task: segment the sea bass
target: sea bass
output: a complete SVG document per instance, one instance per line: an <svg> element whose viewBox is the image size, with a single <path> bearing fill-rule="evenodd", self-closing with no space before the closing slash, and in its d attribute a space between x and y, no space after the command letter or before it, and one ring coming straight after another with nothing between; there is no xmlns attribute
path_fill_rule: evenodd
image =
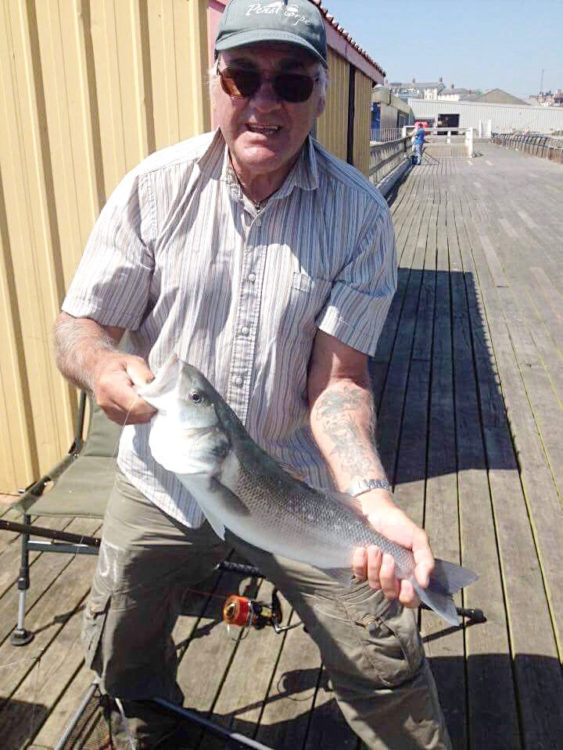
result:
<svg viewBox="0 0 563 750"><path fill-rule="evenodd" d="M450 623L459 624L452 594L479 577L466 568L438 559L427 589L422 589L414 578L414 560L412 552L378 533L365 518L357 499L341 493L320 491L293 477L255 443L231 408L196 368L177 359L174 354L165 364L151 383L139 389L139 395L158 410L152 421L149 445L153 458L167 470L173 472L196 500L218 536L224 539L226 529L247 542L268 552L312 565L341 582L352 580L352 556L354 547L374 545L394 557L398 577L411 581L420 599Z"/></svg>

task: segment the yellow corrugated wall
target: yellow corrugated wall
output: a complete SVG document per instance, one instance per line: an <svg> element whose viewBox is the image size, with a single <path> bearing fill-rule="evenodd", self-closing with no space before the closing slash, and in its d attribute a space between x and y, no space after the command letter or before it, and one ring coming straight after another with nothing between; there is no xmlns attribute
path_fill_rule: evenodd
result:
<svg viewBox="0 0 563 750"><path fill-rule="evenodd" d="M61 457L70 443L76 396L55 369L51 352L51 326L94 222L106 198L123 175L151 151L204 131L211 126L204 80L207 67L207 0L1 0L0 7L0 331L3 347L0 366L0 493L26 485Z"/></svg>
<svg viewBox="0 0 563 750"><path fill-rule="evenodd" d="M369 176L370 156L371 118L372 96L372 81L360 71L356 69L355 76L355 106L354 129L354 165L367 177Z"/></svg>
<svg viewBox="0 0 563 750"><path fill-rule="evenodd" d="M51 351L51 327L94 222L107 197L124 174L150 152L209 129L211 124L205 80L208 62L207 0L0 0L0 332L4 349L0 361L0 493L25 486L55 463L69 447L76 404L76 394L55 369ZM318 122L317 136L326 147L345 161L347 153L349 63L330 49L330 83L326 113ZM369 116L364 106L371 84L365 75L356 72L355 164L365 172L369 162Z"/></svg>
<svg viewBox="0 0 563 750"><path fill-rule="evenodd" d="M325 112L318 120L316 138L331 152L343 160L347 161L348 125L348 105L350 85L350 64L329 48L329 71L330 81ZM356 68L355 75L354 155L353 164L368 177L369 171L370 151L371 104L372 80Z"/></svg>
<svg viewBox="0 0 563 750"><path fill-rule="evenodd" d="M346 161L347 155L348 102L349 92L349 63L329 48L329 54L328 58L330 83L329 82L326 108L324 114L318 119L316 136L322 145L338 157Z"/></svg>

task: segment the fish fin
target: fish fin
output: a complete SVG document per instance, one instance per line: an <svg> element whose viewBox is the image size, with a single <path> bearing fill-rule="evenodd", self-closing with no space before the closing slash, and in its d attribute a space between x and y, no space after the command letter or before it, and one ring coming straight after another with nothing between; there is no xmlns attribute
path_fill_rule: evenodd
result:
<svg viewBox="0 0 563 750"><path fill-rule="evenodd" d="M209 483L210 491L214 494L215 503L219 512L223 509L227 512L231 513L236 512L238 515L249 516L251 512L241 499L215 477L211 477Z"/></svg>
<svg viewBox="0 0 563 750"><path fill-rule="evenodd" d="M217 536L224 540L225 540L225 534L226 530L223 522L219 519L212 513L206 509L202 509L205 516L207 520L213 529Z"/></svg>
<svg viewBox="0 0 563 750"><path fill-rule="evenodd" d="M196 501L217 535L221 538L225 539L225 524L221 517L222 512L228 515L232 515L233 511L238 514L248 516L250 512L238 497L214 477L209 477L205 475L187 475L177 474L177 478L190 493Z"/></svg>
<svg viewBox="0 0 563 750"><path fill-rule="evenodd" d="M423 589L417 582L412 581L415 590L420 600L449 623L455 626L459 626L459 617L457 613L455 604L452 595L441 591L436 591L429 588Z"/></svg>
<svg viewBox="0 0 563 750"><path fill-rule="evenodd" d="M353 572L351 567L341 567L337 568L324 568L320 569L324 573L340 584L348 588L350 588L355 579Z"/></svg>
<svg viewBox="0 0 563 750"><path fill-rule="evenodd" d="M430 577L428 588L424 589L415 581L411 580L418 596L424 603L451 624L458 626L459 620L452 594L475 581L478 577L473 571L453 563L436 558L434 570Z"/></svg>
<svg viewBox="0 0 563 750"><path fill-rule="evenodd" d="M452 594L469 585L478 579L478 575L472 571L457 564L436 558L435 561L435 567L430 577L429 589L446 594Z"/></svg>

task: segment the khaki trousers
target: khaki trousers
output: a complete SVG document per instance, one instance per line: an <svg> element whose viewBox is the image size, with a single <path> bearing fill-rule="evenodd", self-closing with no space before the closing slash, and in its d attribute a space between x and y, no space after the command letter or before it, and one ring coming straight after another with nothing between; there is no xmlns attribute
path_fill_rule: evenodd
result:
<svg viewBox="0 0 563 750"><path fill-rule="evenodd" d="M413 611L402 608L396 601L389 601L362 582L345 588L312 567L268 554L232 536L222 542L206 522L200 529L188 529L167 516L141 494L119 472L108 505L96 574L84 619L83 640L87 664L99 674L103 689L110 695L130 702L158 696L179 703L184 699L176 681L176 656L171 634L180 609L185 590L205 579L233 546L283 592L319 648L339 704L348 723L370 748L401 750L412 748L451 748L438 700L435 684L425 658Z"/></svg>

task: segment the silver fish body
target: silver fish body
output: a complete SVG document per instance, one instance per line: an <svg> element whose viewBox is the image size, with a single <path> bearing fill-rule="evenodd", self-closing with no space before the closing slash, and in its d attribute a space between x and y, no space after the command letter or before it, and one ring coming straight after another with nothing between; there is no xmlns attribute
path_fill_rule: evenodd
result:
<svg viewBox="0 0 563 750"><path fill-rule="evenodd" d="M342 494L318 491L290 475L255 443L231 408L197 369L172 357L163 367L154 382L140 390L140 395L159 410L152 423L149 443L153 458L165 468L174 472L194 497L218 535L224 538L226 529L247 542L271 553L293 559L321 569L341 582L352 579L352 555L355 547L375 545L394 557L398 577L411 580L421 599L450 622L457 624L458 620L451 594L475 580L475 574L457 565L438 560L428 589L423 591L414 578L414 558L411 551L379 534L367 521L356 499Z"/></svg>

